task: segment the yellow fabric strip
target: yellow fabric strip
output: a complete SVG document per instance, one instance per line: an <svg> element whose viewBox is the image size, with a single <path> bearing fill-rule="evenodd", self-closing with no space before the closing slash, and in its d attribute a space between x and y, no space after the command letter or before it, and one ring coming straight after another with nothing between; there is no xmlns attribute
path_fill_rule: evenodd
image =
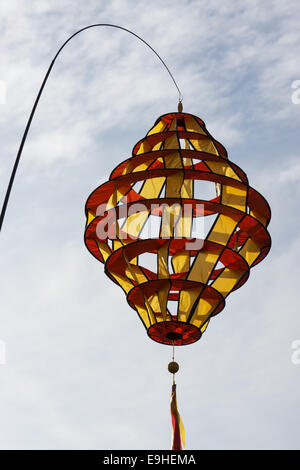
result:
<svg viewBox="0 0 300 470"><path fill-rule="evenodd" d="M176 131L177 129L177 120L176 115L172 120L171 124L169 128L169 131Z"/></svg>
<svg viewBox="0 0 300 470"><path fill-rule="evenodd" d="M128 272L126 269L126 273L128 275L127 273L130 272L131 278L138 284L142 283L140 282L146 282L144 281L148 279L142 274L141 269L136 266L132 266L129 261L125 250L122 251L122 252L124 259L126 262L128 268ZM150 306L147 298L142 291L144 297L145 305L147 309L149 316L149 317L153 323L155 322L155 318L152 310Z"/></svg>
<svg viewBox="0 0 300 470"><path fill-rule="evenodd" d="M144 283L142 282L147 282L148 279L147 278L142 272L140 268L136 265L131 265L131 263L128 263L128 269L126 269L125 273L128 278L129 279L133 280L139 284Z"/></svg>
<svg viewBox="0 0 300 470"><path fill-rule="evenodd" d="M143 163L141 163L135 167L132 171L132 173L139 172L147 170L149 166L153 163L155 159L150 160Z"/></svg>
<svg viewBox="0 0 300 470"><path fill-rule="evenodd" d="M186 130L190 132L195 132L204 135L206 135L205 131L204 131L194 118L190 116L186 116L184 119L185 125Z"/></svg>
<svg viewBox="0 0 300 470"><path fill-rule="evenodd" d="M130 159L127 164L125 168L122 173L123 175L130 174L132 171L133 164L131 159Z"/></svg>
<svg viewBox="0 0 300 470"><path fill-rule="evenodd" d="M178 139L176 134L175 134L171 136L166 138L164 141L164 149L175 149L179 148L179 144Z"/></svg>
<svg viewBox="0 0 300 470"><path fill-rule="evenodd" d="M180 192L182 184L184 179L184 175L183 171L179 171L167 177L166 186L166 197L168 198L177 197L175 198L180 198Z"/></svg>
<svg viewBox="0 0 300 470"><path fill-rule="evenodd" d="M141 144L136 154L138 155L148 152L152 150L152 148L148 141L147 140L146 138Z"/></svg>
<svg viewBox="0 0 300 470"><path fill-rule="evenodd" d="M166 241L158 251L158 279L167 279L169 278L168 259L168 253L170 241Z"/></svg>
<svg viewBox="0 0 300 470"><path fill-rule="evenodd" d="M94 215L89 211L88 210L87 217L87 222L86 227L94 220L95 216L96 215Z"/></svg>
<svg viewBox="0 0 300 470"><path fill-rule="evenodd" d="M136 306L138 313L140 317L146 328L149 328L151 326L151 322L150 322L147 309L140 306Z"/></svg>
<svg viewBox="0 0 300 470"><path fill-rule="evenodd" d="M162 320L165 321L170 320L170 314L168 310L167 309L168 296L170 288L170 284L171 283L167 282L164 286L159 289L158 294L158 295L160 310L162 314Z"/></svg>
<svg viewBox="0 0 300 470"><path fill-rule="evenodd" d="M163 238L167 239L175 237L174 236L174 230L175 224L177 227L177 223L179 223L181 215L181 206L178 204L174 204L169 206L168 205L164 205L162 209L162 221L160 229L160 237Z"/></svg>
<svg viewBox="0 0 300 470"><path fill-rule="evenodd" d="M240 177L236 174L229 164L225 160L221 161L213 161L205 160L205 164L210 168L213 173L224 176L229 177L238 181L241 181Z"/></svg>
<svg viewBox="0 0 300 470"><path fill-rule="evenodd" d="M191 237L192 229L192 224L193 220L192 215L192 208L188 209L185 205L183 211L184 209L183 216L181 211L180 215L177 219L175 233L177 238L189 238ZM188 252L186 256L189 256Z"/></svg>
<svg viewBox="0 0 300 470"><path fill-rule="evenodd" d="M231 216L223 215L225 214L220 214L217 219L213 229L209 235L207 239L210 241L218 243L222 245L226 245L231 235L235 229L242 217L242 215L237 215L235 214Z"/></svg>
<svg viewBox="0 0 300 470"><path fill-rule="evenodd" d="M204 325L207 321L208 318L216 306L216 301L214 302L206 300L202 298L201 297L190 321L193 325L199 328Z"/></svg>
<svg viewBox="0 0 300 470"><path fill-rule="evenodd" d="M251 239L248 239L244 245L239 252L240 255L245 259L249 266L251 266L260 254L260 246Z"/></svg>
<svg viewBox="0 0 300 470"><path fill-rule="evenodd" d="M176 169L174 168L183 169L182 162L180 155L178 151L174 151L174 152L167 154L169 155L164 156L165 167L167 168L171 168Z"/></svg>
<svg viewBox="0 0 300 470"><path fill-rule="evenodd" d="M117 206L119 202L127 192L129 188L128 186L129 185L118 188L117 189L117 184L114 180L115 188L107 203L106 210L108 210Z"/></svg>
<svg viewBox="0 0 300 470"><path fill-rule="evenodd" d="M189 259L190 259L188 250L175 253L172 257L172 264L174 272L175 273L181 273L188 272L190 267L189 264Z"/></svg>
<svg viewBox="0 0 300 470"><path fill-rule="evenodd" d="M157 125L150 130L147 134L148 135L152 135L154 134L163 132L165 130L167 123L164 122L160 120Z"/></svg>
<svg viewBox="0 0 300 470"><path fill-rule="evenodd" d="M186 179L185 178L181 187L181 196L182 198L186 198L193 199L193 195L194 181L192 180Z"/></svg>
<svg viewBox="0 0 300 470"><path fill-rule="evenodd" d="M164 238L169 238L174 236L174 227L177 222L179 218L181 213L181 207L177 204L167 207L166 205L163 209L162 219L161 230L160 236ZM165 194L166 198L180 198L180 191L184 178L184 174L182 170L177 173L167 176L166 181L166 190ZM182 162L180 156L178 152L168 156L165 160L165 164L167 168L182 168Z"/></svg>
<svg viewBox="0 0 300 470"><path fill-rule="evenodd" d="M182 443L185 449L185 429L183 423L183 422L179 413L178 411L179 423L180 434L182 442Z"/></svg>
<svg viewBox="0 0 300 470"><path fill-rule="evenodd" d="M136 205L136 208L137 212L132 214L127 217L122 227L122 231L126 233L129 237L138 238L143 228L145 223L148 218L150 213L150 209L148 209L144 206L140 205ZM144 210L142 211L138 211L139 206L140 208L144 208ZM134 208L134 206L131 207Z"/></svg>
<svg viewBox="0 0 300 470"><path fill-rule="evenodd" d="M146 180L140 192L141 196L147 199L157 198L158 197L165 182L166 177L158 177L154 178L150 178Z"/></svg>
<svg viewBox="0 0 300 470"><path fill-rule="evenodd" d="M97 243L99 251L101 254L105 262L112 252L108 245L104 242L100 241L95 242Z"/></svg>
<svg viewBox="0 0 300 470"><path fill-rule="evenodd" d="M235 208L241 211L246 212L246 206L247 188L238 188L231 186L227 185L223 185L222 188L222 194L221 203L228 206Z"/></svg>
<svg viewBox="0 0 300 470"><path fill-rule="evenodd" d="M168 267L169 247L170 241L167 241L158 251L158 279L169 279L170 276ZM166 320L167 312L167 303L169 291L170 286L168 282L163 288L159 289L158 296L161 311L164 320Z"/></svg>
<svg viewBox="0 0 300 470"><path fill-rule="evenodd" d="M200 329L201 333L204 333L208 325L210 320L209 320L203 325L202 325Z"/></svg>
<svg viewBox="0 0 300 470"><path fill-rule="evenodd" d="M217 261L220 254L221 247L214 252L210 251L206 251L202 250L198 252L193 265L187 279L193 281L197 281L206 284Z"/></svg>
<svg viewBox="0 0 300 470"><path fill-rule="evenodd" d="M201 287L197 287L193 289L187 290L181 290L179 299L178 320L183 322L187 321L188 318L195 301L203 289L202 285Z"/></svg>
<svg viewBox="0 0 300 470"><path fill-rule="evenodd" d="M196 150L201 151L208 153L214 154L215 155L219 155L219 154L214 144L210 138L207 138L203 139L189 139L189 140Z"/></svg>
<svg viewBox="0 0 300 470"><path fill-rule="evenodd" d="M245 271L241 270L237 270L225 268L221 275L211 284L211 287L215 288L219 293L221 293L224 298L229 294L236 285L241 278L245 273Z"/></svg>

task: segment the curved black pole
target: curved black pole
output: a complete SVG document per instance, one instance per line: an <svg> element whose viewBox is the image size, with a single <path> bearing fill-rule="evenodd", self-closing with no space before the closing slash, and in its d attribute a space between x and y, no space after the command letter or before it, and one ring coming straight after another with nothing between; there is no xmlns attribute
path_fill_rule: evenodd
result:
<svg viewBox="0 0 300 470"><path fill-rule="evenodd" d="M51 63L48 69L41 86L35 101L28 120L21 142L16 158L10 179L1 212L0 219L0 232L2 227L5 214L11 191L21 155L33 117L41 95L56 59L62 50L70 40L81 32L90 28L103 26L107 27L111 27L123 30L131 34L140 40L152 50L162 63L168 72L179 94L179 102L182 102L183 97L177 84L174 78L169 69L163 60L155 50L142 38L135 33L123 27L117 25L109 24L94 24L85 27L79 30L69 37L63 44L59 49Z"/></svg>

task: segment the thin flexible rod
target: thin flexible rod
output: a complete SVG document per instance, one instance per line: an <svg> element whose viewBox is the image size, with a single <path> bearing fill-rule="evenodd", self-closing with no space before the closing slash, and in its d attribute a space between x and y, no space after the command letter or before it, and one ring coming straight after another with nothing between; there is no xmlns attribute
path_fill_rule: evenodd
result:
<svg viewBox="0 0 300 470"><path fill-rule="evenodd" d="M90 28L103 26L104 27L111 27L123 30L131 34L137 38L141 41L152 50L153 53L157 56L168 72L179 94L179 102L182 102L183 97L177 84L172 74L166 64L156 51L142 38L135 33L126 28L117 25L109 24L94 24L85 27L79 30L70 36L63 44L59 49L51 63L47 71L37 96L30 114L22 139L20 145L16 158L7 189L2 208L0 218L0 231L1 231L7 207L11 191L20 159L27 136L30 126L42 93L50 73L55 62L58 56L62 50L70 40L81 32Z"/></svg>

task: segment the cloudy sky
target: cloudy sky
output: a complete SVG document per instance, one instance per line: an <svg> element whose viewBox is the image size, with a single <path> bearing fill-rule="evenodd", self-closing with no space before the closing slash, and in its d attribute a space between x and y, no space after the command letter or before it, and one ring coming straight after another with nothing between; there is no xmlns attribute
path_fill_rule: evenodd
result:
<svg viewBox="0 0 300 470"><path fill-rule="evenodd" d="M0 285L1 289L0 340L6 351L6 361L0 359L0 448L8 449L170 449L171 429L169 407L171 377L167 371L172 349L149 340L135 312L128 307L123 292L105 276L102 265L89 254L83 243L85 201L90 192L106 179L115 166L130 155L133 146L152 126L157 117L177 109L177 92L169 76L155 55L133 36L113 28L94 28L80 34L69 43L57 60L36 114L24 151L1 235ZM269 257L253 270L246 285L230 296L222 313L213 320L200 342L175 351L181 369L178 375L178 405L186 430L187 449L299 449L299 415L300 365L292 362L292 342L300 340L299 281L299 256L300 149L299 142L300 104L293 103L293 82L300 79L300 3L296 0L261 1L143 0L87 0L83 2L67 0L12 0L1 3L0 106L1 153L0 158L0 195L2 199L30 110L44 75L59 46L75 31L91 23L114 23L133 30L151 44L168 64L184 95L184 110L203 118L210 132L227 148L231 160L246 170L251 185L265 196L272 208L271 233L273 244Z"/></svg>

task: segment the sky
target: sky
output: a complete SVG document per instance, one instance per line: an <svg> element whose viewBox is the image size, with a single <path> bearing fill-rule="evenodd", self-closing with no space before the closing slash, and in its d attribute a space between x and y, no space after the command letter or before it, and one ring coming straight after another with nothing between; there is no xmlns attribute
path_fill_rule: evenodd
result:
<svg viewBox="0 0 300 470"><path fill-rule="evenodd" d="M112 28L93 28L78 35L66 46L55 64L33 121L16 178L1 235L0 388L0 449L170 449L171 425L169 405L172 378L167 370L172 348L150 341L135 311L128 306L123 292L105 276L102 264L91 256L83 242L85 221L84 204L91 191L108 179L111 170L131 154L133 146L146 134L159 116L177 110L178 94L167 72L153 53L132 35ZM84 2L65 0L11 0L0 5L1 40L0 45L0 196L3 200L13 164L32 105L50 62L63 42L78 29L93 23L113 23L132 30L149 43L167 63L182 92L184 111L203 118L210 133L226 147L230 159L247 173L251 186L263 194L271 206L272 218L269 228L273 246L266 259L252 270L248 282L228 298L225 309L213 319L200 341L174 351L181 370L177 374L178 407L185 426L187 449L300 449L299 424L300 356L295 349L300 339L299 281L299 244L300 162L299 148L300 96L296 81L300 79L300 5L297 0L259 1L146 0L88 0Z"/></svg>

